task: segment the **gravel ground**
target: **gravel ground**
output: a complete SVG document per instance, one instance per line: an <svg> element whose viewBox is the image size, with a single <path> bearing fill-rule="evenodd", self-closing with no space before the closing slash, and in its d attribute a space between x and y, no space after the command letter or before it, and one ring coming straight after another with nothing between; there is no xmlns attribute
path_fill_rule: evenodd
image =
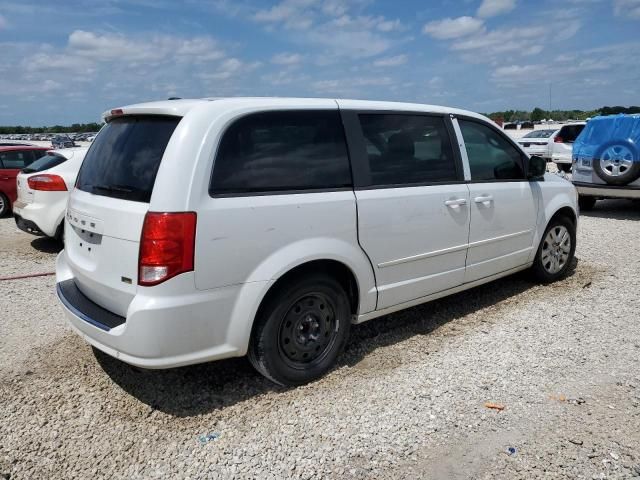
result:
<svg viewBox="0 0 640 480"><path fill-rule="evenodd" d="M352 338L338 368L324 378L304 387L289 389L275 387L252 370L245 358L165 371L143 371L93 351L66 326L53 294L53 276L0 282L0 479L68 478L432 478L436 479L625 478L640 476L640 256L640 207L625 201L605 201L580 219L576 267L566 280L545 287L533 284L522 274L352 328ZM15 231L9 218L0 220L0 276L53 269L56 245ZM484 407L487 401L505 406L502 411Z"/></svg>

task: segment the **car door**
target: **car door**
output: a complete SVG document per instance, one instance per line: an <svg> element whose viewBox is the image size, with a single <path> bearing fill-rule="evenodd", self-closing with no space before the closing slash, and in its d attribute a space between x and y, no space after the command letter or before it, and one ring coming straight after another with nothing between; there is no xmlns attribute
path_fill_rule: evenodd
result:
<svg viewBox="0 0 640 480"><path fill-rule="evenodd" d="M16 180L17 176L21 169L30 164L33 160L33 156L30 150L24 149L19 150L9 150L0 152L0 164L2 167L0 170L0 192L3 192L9 199L11 203L15 202L17 197Z"/></svg>
<svg viewBox="0 0 640 480"><path fill-rule="evenodd" d="M470 282L519 267L527 263L533 246L537 214L537 197L531 184L526 178L526 157L508 137L488 123L473 119L461 118L455 120L458 124L464 146L464 153L469 166L471 180L469 184L470 198L470 217L469 246L466 263L465 283Z"/></svg>
<svg viewBox="0 0 640 480"><path fill-rule="evenodd" d="M407 302L457 286L463 283L469 224L469 192L464 180L459 151L452 146L453 130L448 116L427 113L364 111L343 110L343 120L349 140L357 205L359 243L370 259L375 272L378 295L377 310Z"/></svg>

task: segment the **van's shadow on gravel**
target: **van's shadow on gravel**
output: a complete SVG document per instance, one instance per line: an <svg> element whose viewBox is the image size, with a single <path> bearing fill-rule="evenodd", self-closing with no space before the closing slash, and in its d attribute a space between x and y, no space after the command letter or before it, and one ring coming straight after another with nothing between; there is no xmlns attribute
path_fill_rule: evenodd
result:
<svg viewBox="0 0 640 480"><path fill-rule="evenodd" d="M179 417L191 417L227 407L259 395L270 392L285 392L287 388L276 386L255 371L246 358L238 358L167 370L147 370L133 367L94 349L95 356L99 364L115 383L128 393L153 409ZM414 336L430 334L441 326L481 309L491 306L521 293L534 286L527 273L523 272L461 293L376 319L352 327L350 340L344 353L339 362L340 367L356 365L378 348L392 345ZM577 263L575 259L569 275L574 275ZM375 370L376 366L374 361L371 366Z"/></svg>
<svg viewBox="0 0 640 480"><path fill-rule="evenodd" d="M48 237L38 237L31 241L31 246L35 249L43 253L47 253L56 254L60 252L64 247L63 243L61 241Z"/></svg>
<svg viewBox="0 0 640 480"><path fill-rule="evenodd" d="M587 217L606 218L620 220L640 220L640 200L631 201L627 199L610 199L608 200L601 200L597 201L593 209L588 211L582 210L580 213L581 216Z"/></svg>

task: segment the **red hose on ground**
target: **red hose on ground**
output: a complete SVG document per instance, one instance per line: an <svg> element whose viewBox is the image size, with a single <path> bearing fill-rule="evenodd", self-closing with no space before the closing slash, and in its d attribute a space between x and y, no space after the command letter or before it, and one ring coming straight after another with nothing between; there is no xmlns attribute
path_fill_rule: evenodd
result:
<svg viewBox="0 0 640 480"><path fill-rule="evenodd" d="M42 273L38 273L23 275L14 276L0 277L0 281L5 281L22 279L38 277L55 275L55 272L44 272Z"/></svg>

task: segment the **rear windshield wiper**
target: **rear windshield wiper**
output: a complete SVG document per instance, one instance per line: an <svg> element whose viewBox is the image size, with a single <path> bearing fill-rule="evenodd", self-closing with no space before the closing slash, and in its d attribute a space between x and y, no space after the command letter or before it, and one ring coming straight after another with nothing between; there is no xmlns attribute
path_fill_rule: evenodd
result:
<svg viewBox="0 0 640 480"><path fill-rule="evenodd" d="M141 190L134 187L123 185L93 185L90 187L94 190L98 190L105 191L113 193L132 193L135 191L139 191Z"/></svg>

